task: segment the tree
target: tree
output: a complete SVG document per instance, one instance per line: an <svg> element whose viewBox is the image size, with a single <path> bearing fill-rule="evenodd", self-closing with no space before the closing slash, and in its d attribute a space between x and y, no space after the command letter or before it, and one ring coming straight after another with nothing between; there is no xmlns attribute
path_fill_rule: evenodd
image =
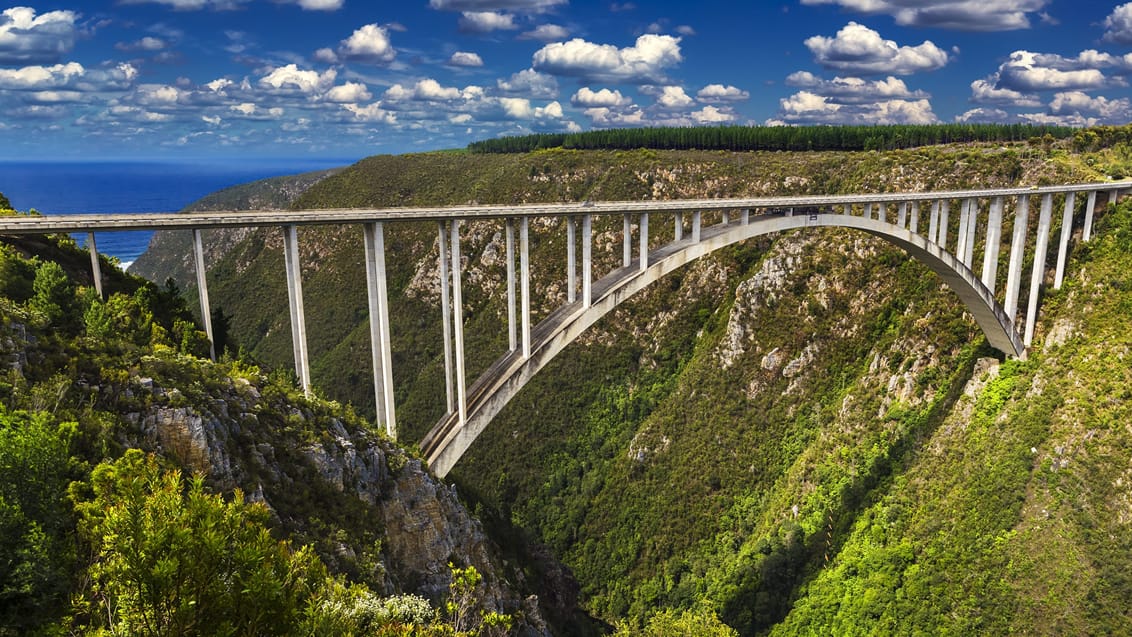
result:
<svg viewBox="0 0 1132 637"><path fill-rule="evenodd" d="M669 609L657 613L650 617L643 628L635 628L621 623L612 637L738 637L737 631L723 623L704 602L694 609L679 612Z"/></svg>
<svg viewBox="0 0 1132 637"><path fill-rule="evenodd" d="M266 527L270 512L263 505L246 503L239 491L228 502L220 496L206 493L200 475L184 481L179 470L162 471L155 458L130 449L122 459L95 467L89 485L92 498L79 504L80 530L96 555L89 571L91 584L86 592L90 622L116 632L140 635L291 635L300 622L310 600L327 579L326 570L308 547L293 551L288 542L273 539Z"/></svg>

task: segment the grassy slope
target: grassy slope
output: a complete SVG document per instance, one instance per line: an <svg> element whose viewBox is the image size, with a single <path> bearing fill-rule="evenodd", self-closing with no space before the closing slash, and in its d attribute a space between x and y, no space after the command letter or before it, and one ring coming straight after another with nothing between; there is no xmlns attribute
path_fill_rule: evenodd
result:
<svg viewBox="0 0 1132 637"><path fill-rule="evenodd" d="M685 606L704 596L743 634L942 630L1035 630L1033 622L1069 628L1119 626L1127 596L1120 584L1128 566L1115 519L1096 520L1100 504L1112 507L1112 488L1127 461L1106 464L1110 448L1061 467L1067 441L1084 437L1075 417L1058 416L1060 391L1016 405L1046 360L1005 366L974 403L962 393L977 359L990 353L950 292L896 250L843 233L814 233L737 247L678 272L622 308L568 350L502 413L456 470L463 493L476 493L501 526L547 544L578 573L586 605L602 617L641 616L657 605ZM298 203L305 207L453 204L944 188L1067 179L1075 160L972 147L874 154L589 153L545 152L519 156L426 155L372 158L308 191ZM366 406L370 384L358 230L304 230L304 274L317 382L331 394ZM392 226L390 254L417 258L391 258L398 405L406 439L418 437L441 409L438 314L432 296L408 285L435 257L435 227ZM214 269L220 303L236 312L237 338L264 359L286 365L290 350L277 238L263 233L238 246ZM502 349L500 266L482 258L497 228L472 226L465 247L471 265L466 290L470 372L481 369ZM560 237L536 229L535 289L560 298L557 267L564 251ZM719 353L730 346L735 318L745 327L735 364L724 368ZM1080 371L1079 384L1103 387L1108 369ZM1053 503L1066 509L1053 534L1041 520ZM813 343L812 358L796 376L781 373ZM1081 566L1087 566L1093 593L1069 586ZM771 287L743 283L779 269L784 273ZM1040 470L1043 457L1058 464L1056 489ZM1044 311L1043 327L1058 313L1056 295ZM1019 422L1007 435L996 435L1012 417ZM785 358L776 364L766 358L776 347ZM1017 416L998 417L998 404ZM259 324L241 316L270 317Z"/></svg>

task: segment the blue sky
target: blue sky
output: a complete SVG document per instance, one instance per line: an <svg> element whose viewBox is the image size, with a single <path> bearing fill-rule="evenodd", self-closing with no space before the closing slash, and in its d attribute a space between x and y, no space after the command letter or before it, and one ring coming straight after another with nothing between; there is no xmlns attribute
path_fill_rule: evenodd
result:
<svg viewBox="0 0 1132 637"><path fill-rule="evenodd" d="M0 143L7 158L356 157L457 147L498 135L656 125L986 122L1122 124L1132 119L1132 5L1098 0L795 0L776 3L531 0L44 0L7 7L0 15Z"/></svg>

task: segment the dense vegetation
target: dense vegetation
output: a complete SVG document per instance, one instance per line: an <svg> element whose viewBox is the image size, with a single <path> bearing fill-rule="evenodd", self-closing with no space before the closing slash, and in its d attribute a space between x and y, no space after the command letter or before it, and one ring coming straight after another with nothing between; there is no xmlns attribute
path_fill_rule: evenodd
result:
<svg viewBox="0 0 1132 637"><path fill-rule="evenodd" d="M0 355L5 371L0 378L0 635L122 634L129 635L494 635L506 633L513 618L482 607L482 575L472 566L453 566L452 583L444 605L437 607L416 595L378 594L358 567L366 559L382 559L373 521L342 523L342 496L317 494L318 480L305 481L308 493L273 498L273 508L245 497L240 489L218 490L220 474L190 461L172 440L154 444L154 418L239 404L230 393L238 388L258 399L254 419L243 422L251 443L285 458L288 438L317 442L333 425L341 432L366 426L338 405L303 398L286 374L267 379L255 368L231 359L217 365L202 359L209 348L177 292L123 274L107 262L109 297L102 301L88 284L77 283L64 267L88 258L66 236L0 243ZM341 574L333 576L323 560L347 549L360 532L376 550L353 561L353 570L332 559ZM318 496L317 522L308 516L299 503ZM255 434L257 422L273 435ZM198 472L186 478L182 465Z"/></svg>
<svg viewBox="0 0 1132 637"><path fill-rule="evenodd" d="M932 125L840 126L808 126L804 127L772 126L661 127L597 130L573 133L550 133L502 137L474 142L467 146L472 153L521 153L550 148L585 150L629 150L641 148L672 150L787 151L829 151L893 150L952 143L1025 141L1049 135L1051 140L1068 138L1078 129L1047 125L1013 124L936 124Z"/></svg>

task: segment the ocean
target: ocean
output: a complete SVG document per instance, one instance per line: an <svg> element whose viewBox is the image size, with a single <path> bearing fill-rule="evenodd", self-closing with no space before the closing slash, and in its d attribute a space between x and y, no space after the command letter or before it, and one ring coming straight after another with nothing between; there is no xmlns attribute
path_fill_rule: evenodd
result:
<svg viewBox="0 0 1132 637"><path fill-rule="evenodd" d="M34 209L44 214L175 212L209 194L228 187L261 179L347 165L355 159L314 159L310 158L226 160L177 161L24 161L0 160L0 190L18 211ZM152 235L151 231L123 231L96 234L96 243L100 253L117 257L125 268L145 251ZM75 237L81 244L85 244L85 235Z"/></svg>

